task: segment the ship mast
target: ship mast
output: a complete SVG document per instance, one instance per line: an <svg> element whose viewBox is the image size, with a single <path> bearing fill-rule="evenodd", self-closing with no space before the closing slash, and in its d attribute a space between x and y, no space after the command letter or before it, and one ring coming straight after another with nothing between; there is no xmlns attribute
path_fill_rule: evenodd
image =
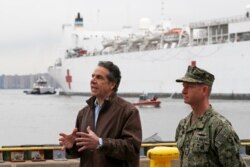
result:
<svg viewBox="0 0 250 167"><path fill-rule="evenodd" d="M165 10L165 3L166 5L165 1L167 0L162 0L161 3L161 18L163 23L166 19Z"/></svg>

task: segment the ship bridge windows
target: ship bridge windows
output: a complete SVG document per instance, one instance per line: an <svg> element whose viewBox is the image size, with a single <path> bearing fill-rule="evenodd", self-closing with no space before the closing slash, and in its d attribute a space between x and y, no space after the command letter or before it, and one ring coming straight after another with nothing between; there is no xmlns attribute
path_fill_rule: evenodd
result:
<svg viewBox="0 0 250 167"><path fill-rule="evenodd" d="M196 46L199 45L206 45L208 42L208 29L207 27L203 27L201 28L193 29L191 30L192 38L192 45Z"/></svg>
<svg viewBox="0 0 250 167"><path fill-rule="evenodd" d="M223 43L228 41L228 25L226 24L224 25L219 25L208 27L209 31L209 39L210 43L214 44L219 43Z"/></svg>
<svg viewBox="0 0 250 167"><path fill-rule="evenodd" d="M237 34L233 33L231 34L230 35L230 42L235 42L236 40L236 35Z"/></svg>
<svg viewBox="0 0 250 167"><path fill-rule="evenodd" d="M241 34L242 41L249 41L250 39L250 32L246 32Z"/></svg>
<svg viewBox="0 0 250 167"><path fill-rule="evenodd" d="M206 26L193 29L191 29L192 39L192 44L194 45L198 45L215 44L228 42L228 32L229 34L228 28L228 24L218 24L220 25Z"/></svg>
<svg viewBox="0 0 250 167"><path fill-rule="evenodd" d="M230 34L230 41L233 42L249 41L250 41L250 31L249 31L247 32L234 33Z"/></svg>

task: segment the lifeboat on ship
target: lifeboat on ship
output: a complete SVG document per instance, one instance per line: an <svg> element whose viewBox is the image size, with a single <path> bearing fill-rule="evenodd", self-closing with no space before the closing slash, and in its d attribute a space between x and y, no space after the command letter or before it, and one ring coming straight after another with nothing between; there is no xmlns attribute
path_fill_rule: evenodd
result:
<svg viewBox="0 0 250 167"><path fill-rule="evenodd" d="M163 41L168 44L167 48L171 48L175 47L175 45L179 43L181 45L184 46L186 46L188 42L189 36L188 34L184 29L180 28L173 28L163 33ZM178 42L182 42L180 43Z"/></svg>
<svg viewBox="0 0 250 167"><path fill-rule="evenodd" d="M182 28L173 28L168 31L164 33L164 35L175 34L179 35L180 34L184 31L183 30Z"/></svg>
<svg viewBox="0 0 250 167"><path fill-rule="evenodd" d="M160 107L161 102L162 101L158 100L157 96L153 95L152 96L145 94L143 94L139 96L139 101L137 102L131 103L134 105L140 107Z"/></svg>

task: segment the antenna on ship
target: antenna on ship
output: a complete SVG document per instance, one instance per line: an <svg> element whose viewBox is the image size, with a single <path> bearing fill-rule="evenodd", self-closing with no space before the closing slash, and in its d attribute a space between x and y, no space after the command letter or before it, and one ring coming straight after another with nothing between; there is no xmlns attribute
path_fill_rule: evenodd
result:
<svg viewBox="0 0 250 167"><path fill-rule="evenodd" d="M172 26L171 23L171 18L167 18L166 15L165 11L166 9L166 0L161 0L161 25L164 31L165 30L169 31L170 30Z"/></svg>
<svg viewBox="0 0 250 167"><path fill-rule="evenodd" d="M97 9L97 13L96 26L97 27L99 28L100 26L100 11L101 13L100 9Z"/></svg>
<svg viewBox="0 0 250 167"><path fill-rule="evenodd" d="M163 23L166 19L165 16L166 18L165 13L165 0L162 0L161 3L161 15L162 19L161 17L162 21Z"/></svg>

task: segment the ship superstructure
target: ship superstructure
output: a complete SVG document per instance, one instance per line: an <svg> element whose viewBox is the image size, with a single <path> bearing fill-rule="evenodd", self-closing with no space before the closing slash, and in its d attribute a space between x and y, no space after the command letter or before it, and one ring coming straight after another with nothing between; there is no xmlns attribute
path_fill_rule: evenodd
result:
<svg viewBox="0 0 250 167"><path fill-rule="evenodd" d="M146 25L147 21L143 21L139 30L135 33L130 31L116 32L98 32L82 30L81 31L74 30L72 36L79 41L75 43L75 47L66 49L64 57L58 59L55 64L49 68L49 73L61 86L63 92L68 94L89 93L90 90L89 85L91 75L98 62L102 60L107 60L112 61L120 67L122 74L122 80L118 92L126 94L159 93L159 94L181 92L181 85L175 83L175 79L183 75L191 61L196 61L198 66L212 72L215 76L215 81L213 89L213 93L225 93L248 94L250 91L250 69L250 20L248 12L240 16L210 20L192 23L187 28L156 26L153 29Z"/></svg>

